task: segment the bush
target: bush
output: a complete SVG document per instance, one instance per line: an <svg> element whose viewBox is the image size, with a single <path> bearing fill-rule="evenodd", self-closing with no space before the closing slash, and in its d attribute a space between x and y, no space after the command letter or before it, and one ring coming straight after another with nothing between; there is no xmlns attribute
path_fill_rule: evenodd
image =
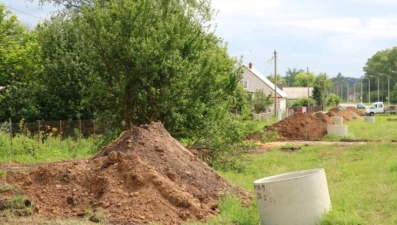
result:
<svg viewBox="0 0 397 225"><path fill-rule="evenodd" d="M306 107L308 106L308 102L310 102L311 107L312 106L316 104L315 100L313 99L304 98L300 98L298 99L294 102L292 106L295 108L297 107L301 107L305 106Z"/></svg>
<svg viewBox="0 0 397 225"><path fill-rule="evenodd" d="M193 144L193 148L200 149L211 149L213 152L212 158L209 162L209 165L221 170L232 170L238 172L244 171L243 170L242 160L238 160L232 156L248 148L249 144L245 142L247 136L255 132L256 124L252 121L248 120L244 120L235 115L229 114L225 119L217 122L212 125L209 130L202 132L201 136L197 137L195 142Z"/></svg>
<svg viewBox="0 0 397 225"><path fill-rule="evenodd" d="M327 106L336 106L340 104L341 100L341 99L338 95L332 94L330 94L327 99Z"/></svg>

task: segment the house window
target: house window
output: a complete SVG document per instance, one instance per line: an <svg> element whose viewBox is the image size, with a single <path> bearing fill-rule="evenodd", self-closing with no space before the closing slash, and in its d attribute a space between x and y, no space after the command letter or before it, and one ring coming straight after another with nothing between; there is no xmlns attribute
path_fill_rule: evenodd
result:
<svg viewBox="0 0 397 225"><path fill-rule="evenodd" d="M243 80L241 82L243 86L244 89L248 89L248 82L249 81Z"/></svg>

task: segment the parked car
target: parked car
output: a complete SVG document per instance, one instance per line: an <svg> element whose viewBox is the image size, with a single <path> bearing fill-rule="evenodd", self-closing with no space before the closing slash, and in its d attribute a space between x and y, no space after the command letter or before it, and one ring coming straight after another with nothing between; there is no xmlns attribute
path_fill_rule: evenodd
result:
<svg viewBox="0 0 397 225"><path fill-rule="evenodd" d="M364 104L364 103L361 102L357 104L357 108L360 109L365 109L366 108Z"/></svg>

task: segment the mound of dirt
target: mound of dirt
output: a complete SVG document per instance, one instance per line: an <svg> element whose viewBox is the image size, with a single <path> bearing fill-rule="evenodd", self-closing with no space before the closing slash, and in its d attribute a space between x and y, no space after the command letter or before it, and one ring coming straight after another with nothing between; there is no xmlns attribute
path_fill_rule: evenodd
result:
<svg viewBox="0 0 397 225"><path fill-rule="evenodd" d="M26 173L18 172L8 172L7 177L7 182L15 185L32 200L35 216L43 216L49 218L82 217L91 215L89 209L100 214L105 214L106 224L146 224L152 222L157 222L163 224L179 224L184 221L189 220L205 221L218 213L217 206L220 195L230 192L239 195L244 203L249 204L251 200L250 194L234 185L221 176L209 166L186 149L166 131L161 123L152 123L123 132L117 140L105 147L91 159L69 162L52 163L44 165Z"/></svg>
<svg viewBox="0 0 397 225"><path fill-rule="evenodd" d="M331 117L334 116L342 116L346 122L347 121L354 120L360 117L363 113L354 107L350 107L344 108L340 107L336 107L327 112L318 112L313 116L309 114L305 113L299 113L288 117L270 126L265 128L265 130L272 131L277 131L278 135L279 135L281 140L321 140L323 136L327 134L327 125L331 124L335 124Z"/></svg>
<svg viewBox="0 0 397 225"><path fill-rule="evenodd" d="M333 120L332 120L330 116L328 116L325 112L321 111L322 112L317 112L314 116L318 118L323 122L328 125L329 124L335 124Z"/></svg>
<svg viewBox="0 0 397 225"><path fill-rule="evenodd" d="M361 113L354 107L348 107L344 108L338 107L334 107L336 108L332 108L327 114L329 117L336 116L342 116L345 122L346 121L354 120L358 118L363 114Z"/></svg>
<svg viewBox="0 0 397 225"><path fill-rule="evenodd" d="M286 118L266 128L266 130L271 131L276 131L279 135L281 139L292 140L320 140L323 136L327 134L327 124L317 117L311 115L307 113L299 113L294 115L293 115Z"/></svg>
<svg viewBox="0 0 397 225"><path fill-rule="evenodd" d="M365 114L364 112L359 110L355 107L351 106L347 106L349 107L346 107L346 110L353 112L356 114L358 115L356 116L364 116Z"/></svg>

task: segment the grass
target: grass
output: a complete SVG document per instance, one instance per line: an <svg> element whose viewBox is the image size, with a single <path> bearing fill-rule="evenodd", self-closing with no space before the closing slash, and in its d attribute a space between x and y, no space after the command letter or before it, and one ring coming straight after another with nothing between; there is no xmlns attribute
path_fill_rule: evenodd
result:
<svg viewBox="0 0 397 225"><path fill-rule="evenodd" d="M356 120L350 121L347 123L348 127L348 131L350 136L355 139L362 139L375 140L379 141L382 140L386 140L390 141L393 140L397 140L397 115L384 114L384 115L380 114L375 116L375 123L368 123L364 122L364 118L362 116Z"/></svg>
<svg viewBox="0 0 397 225"><path fill-rule="evenodd" d="M290 153L281 151L276 148L269 152L261 154L244 155L250 162L243 173L221 173L228 179L239 186L254 193L253 182L258 179L287 172L316 168L325 168L332 206L332 210L325 216L320 224L324 225L333 224L348 225L352 224L369 225L376 224L380 225L397 224L397 216L394 211L397 207L397 193L393 190L397 190L397 161L396 143L368 143L356 145L343 145L337 143L330 145L318 145L302 146L299 151ZM222 213L211 221L203 224L259 224L259 214L255 201L251 207L245 208L229 197L222 200L220 207ZM240 219L239 215L244 215Z"/></svg>
<svg viewBox="0 0 397 225"><path fill-rule="evenodd" d="M32 139L22 135L18 135L11 140L8 133L0 132L0 162L36 163L37 162L48 162L67 159L80 158L86 158L92 155L95 151L97 147L94 140L90 138L75 140L69 138L61 140L55 137L47 137L45 141L38 142L37 139Z"/></svg>
<svg viewBox="0 0 397 225"><path fill-rule="evenodd" d="M394 211L397 207L397 185L397 154L395 150L397 146L395 142L397 135L395 116L391 115L376 115L374 123L366 123L363 118L345 123L348 127L349 134L347 138L362 140L374 140L370 142L350 144L336 142L330 145L323 145L319 144L300 146L301 150L294 152L282 152L277 146L269 152L258 154L245 154L239 157L247 161L245 170L240 173L219 171L222 175L235 184L249 191L254 195L253 182L258 179L287 172L316 168L325 168L332 207L331 211L323 217L319 225L382 225L397 224L397 215ZM191 224L260 224L259 214L255 199L251 207L242 207L238 201L229 195L220 202L221 213L212 220L205 223L187 223ZM326 139L336 141L342 138L327 136ZM282 147L297 147L292 145ZM243 215L241 219L237 215Z"/></svg>
<svg viewBox="0 0 397 225"><path fill-rule="evenodd" d="M322 218L321 225L382 225L397 224L397 215L394 211L397 207L397 156L396 148L397 143L392 142L396 136L395 121L389 119L397 117L390 115L377 115L374 123L365 123L363 118L347 122L349 133L349 138L375 140L380 142L373 142L349 144L336 142L330 145L300 145L300 150L293 152L282 152L279 147L274 147L268 152L260 154L245 154L238 156L240 161L245 162L246 168L241 173L231 172L219 172L235 184L249 191L254 195L253 182L258 179L287 172L316 168L324 168L326 173L332 206L332 210ZM23 139L15 141L13 152L9 150L9 137L0 135L0 161L5 162L13 161L24 162L38 162L77 157L86 157L90 156L95 145L92 140L82 140L78 142L71 140L60 141L55 138L40 144ZM223 197L218 207L221 213L205 223L193 222L185 223L190 225L217 224L256 225L260 223L258 210L255 199L250 207L243 207L235 197L229 195ZM275 122L275 121L258 122L258 129ZM325 139L337 140L341 138L328 136ZM84 224L84 221L77 222L72 224ZM292 145L282 147L297 147Z"/></svg>

